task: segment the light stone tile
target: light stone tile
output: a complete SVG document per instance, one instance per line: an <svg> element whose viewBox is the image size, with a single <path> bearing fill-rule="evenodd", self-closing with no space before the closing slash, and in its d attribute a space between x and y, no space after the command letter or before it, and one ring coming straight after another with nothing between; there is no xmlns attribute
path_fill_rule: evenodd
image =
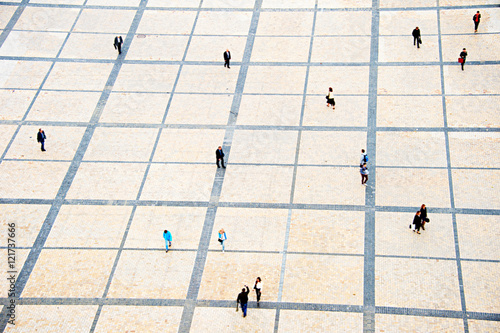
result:
<svg viewBox="0 0 500 333"><path fill-rule="evenodd" d="M426 36L424 35L421 37L422 43L419 50L413 43L413 37L410 33L408 36L387 36L379 37L379 47L378 62L410 62L414 63L431 62L439 62L439 45L437 36Z"/></svg>
<svg viewBox="0 0 500 333"><path fill-rule="evenodd" d="M24 297L39 297L43 298L52 297L57 297L72 298L77 297L90 298L101 297L103 293L117 253L115 250L50 250L44 249L41 253L27 283L22 295Z"/></svg>
<svg viewBox="0 0 500 333"><path fill-rule="evenodd" d="M401 35L408 36L409 39L412 38L412 31L418 26L421 32L423 38L426 34L438 35L437 12L433 10L421 10L397 11L393 10L391 11L380 11L380 18L379 35Z"/></svg>
<svg viewBox="0 0 500 333"><path fill-rule="evenodd" d="M222 145L224 138L224 130L198 129L181 129L169 128L163 130L157 146L153 160L155 162L211 162L215 164L215 151L219 145Z"/></svg>
<svg viewBox="0 0 500 333"><path fill-rule="evenodd" d="M99 34L77 33L72 33L67 40L61 53L60 58L77 58L94 59L116 59L118 53L113 46L115 35L109 34Z"/></svg>
<svg viewBox="0 0 500 333"><path fill-rule="evenodd" d="M469 332L471 333L490 332L496 332L500 331L500 322L498 321L489 321L483 320L485 321L478 320L468 319Z"/></svg>
<svg viewBox="0 0 500 333"><path fill-rule="evenodd" d="M220 62L221 67L224 63L223 53L229 48L231 55L231 61L241 62L242 60L246 44L246 37L220 36L193 36L190 43L186 58L186 61L205 61ZM205 4L204 0L203 4Z"/></svg>
<svg viewBox="0 0 500 333"><path fill-rule="evenodd" d="M493 313L497 313L500 306L500 291L498 287L498 276L500 273L500 262L481 262L461 261L463 280L465 298L467 311Z"/></svg>
<svg viewBox="0 0 500 333"><path fill-rule="evenodd" d="M254 8L255 2L254 0L229 0L231 1L225 0L204 0L202 4L202 8L250 8L248 9Z"/></svg>
<svg viewBox="0 0 500 333"><path fill-rule="evenodd" d="M500 103L500 96L446 96L446 106L448 126L453 127L500 127L500 122L497 118L497 107Z"/></svg>
<svg viewBox="0 0 500 333"><path fill-rule="evenodd" d="M231 149L230 163L237 163L280 164L293 164L295 160L298 131L252 130L236 130L234 133Z"/></svg>
<svg viewBox="0 0 500 333"><path fill-rule="evenodd" d="M90 199L113 200L135 200L146 169L146 164L116 163L90 163L82 162L80 166L69 190L66 197L68 199Z"/></svg>
<svg viewBox="0 0 500 333"><path fill-rule="evenodd" d="M387 206L410 206L419 207L423 202L429 207L450 207L450 201L448 175L446 169L420 169L404 168L400 169L396 168L378 168L376 175L377 192L376 201L376 205ZM455 190L455 201L458 196ZM369 186L371 181L368 181Z"/></svg>
<svg viewBox="0 0 500 333"><path fill-rule="evenodd" d="M42 127L45 133L47 138L45 142L46 153L41 151L41 144L37 142L37 135L40 127L36 126L22 126L17 134L15 139L9 149L6 158L13 159L45 160L49 159L56 160L72 160L78 148L85 131L85 127L72 127L52 126ZM45 176L50 176L48 172Z"/></svg>
<svg viewBox="0 0 500 333"><path fill-rule="evenodd" d="M306 67L274 66L251 66L248 68L248 72L245 82L244 93L259 93L293 94L303 94L306 72Z"/></svg>
<svg viewBox="0 0 500 333"><path fill-rule="evenodd" d="M263 284L261 302L276 302L278 297L279 283L280 278L279 273L283 255L275 253L254 253L208 252L199 293L198 299L205 300L228 300L235 301L238 294L245 285L248 285L251 292L249 295L249 301L252 302L256 301L256 296L252 288L253 287L257 276L261 278Z"/></svg>
<svg viewBox="0 0 500 333"><path fill-rule="evenodd" d="M314 204L330 204L353 205L364 205L365 201L365 187L361 185L361 177L359 173L359 167L354 168L348 167L310 167L300 166L297 168L296 187L295 185L294 203Z"/></svg>
<svg viewBox="0 0 500 333"><path fill-rule="evenodd" d="M444 127L443 116L443 105L441 96L377 96L377 127ZM448 116L448 126L450 123Z"/></svg>
<svg viewBox="0 0 500 333"><path fill-rule="evenodd" d="M282 301L287 302L359 305L363 304L363 258L351 256L334 256L316 255L288 254L285 271Z"/></svg>
<svg viewBox="0 0 500 333"><path fill-rule="evenodd" d="M127 54L127 59L132 60L149 60L172 61L182 61L188 40L188 36L171 36L149 35L136 35L133 40L130 48Z"/></svg>
<svg viewBox="0 0 500 333"><path fill-rule="evenodd" d="M162 34L166 32L173 34L182 34L187 35L191 33L196 15L196 11L167 11L145 10L137 30L137 34ZM182 0L182 5L178 6L172 1L156 0L148 1L148 6L157 6L159 5L169 7L172 5L175 7L191 7L191 6L188 0ZM198 7L200 0L195 0L196 5L192 7ZM159 1L163 2L160 4Z"/></svg>
<svg viewBox="0 0 500 333"><path fill-rule="evenodd" d="M18 7L16 6L2 6L2 11L0 11L0 29L4 29L7 25Z"/></svg>
<svg viewBox="0 0 500 333"><path fill-rule="evenodd" d="M70 163L62 162L52 162L12 161L3 161L0 165L0 197L5 198L15 198L52 199L55 197L66 174Z"/></svg>
<svg viewBox="0 0 500 333"><path fill-rule="evenodd" d="M313 19L313 12L284 12L280 11L278 12L261 12L257 29L257 35L285 35L308 36L312 33Z"/></svg>
<svg viewBox="0 0 500 333"><path fill-rule="evenodd" d="M472 35L459 35L441 36L443 55L443 61L450 62L457 62L463 47L467 48L468 54L465 67L469 61L496 61L498 58L498 53L500 49L497 45L500 45L500 35L496 34L476 34ZM471 19L471 24L470 28L473 29L473 23Z"/></svg>
<svg viewBox="0 0 500 333"><path fill-rule="evenodd" d="M279 203L289 203L293 172L293 167L283 166L238 166L229 164L227 168L220 198L221 202L256 202Z"/></svg>
<svg viewBox="0 0 500 333"><path fill-rule="evenodd" d="M166 229L170 231L173 239L172 243L173 249L198 249L200 239L205 219L206 211L206 207L151 207L143 206L137 208L129 231L125 245L126 248L155 249L165 249L165 241L163 238L163 231Z"/></svg>
<svg viewBox="0 0 500 333"><path fill-rule="evenodd" d="M0 87L5 88L25 88L38 89L40 85L47 73L52 63L40 61L33 62L27 61L5 60L0 60Z"/></svg>
<svg viewBox="0 0 500 333"><path fill-rule="evenodd" d="M163 0L149 0L147 4L148 7L160 7L167 8L171 7L182 8L195 8L199 7L200 3L200 0L171 0L167 1ZM148 12L150 11L145 11Z"/></svg>
<svg viewBox="0 0 500 333"><path fill-rule="evenodd" d="M249 32L250 24L252 17L252 12L248 11L200 11L195 27L194 34L198 35L202 34L213 35L220 35L224 36L231 35L247 35Z"/></svg>
<svg viewBox="0 0 500 333"><path fill-rule="evenodd" d="M44 121L59 121L82 122L88 122L93 114L102 93L96 92L58 91L41 91L33 105L27 117L27 120Z"/></svg>
<svg viewBox="0 0 500 333"><path fill-rule="evenodd" d="M375 332L451 332L459 333L464 331L464 326L463 319L459 318L447 318L431 317L417 316L399 315L379 314L375 314Z"/></svg>
<svg viewBox="0 0 500 333"><path fill-rule="evenodd" d="M419 210L419 206L414 208L414 212L408 213L376 212L375 233L375 255L396 255L430 257L435 257L456 258L454 236L451 215L445 214L438 214L428 213L428 217L431 222L425 224L425 231L422 230L420 235L413 232L408 226L412 223L416 212Z"/></svg>
<svg viewBox="0 0 500 333"><path fill-rule="evenodd" d="M0 155L3 154L13 136L17 129L17 125L0 125Z"/></svg>
<svg viewBox="0 0 500 333"><path fill-rule="evenodd" d="M11 283L8 279L11 275L7 271L17 271L16 279L18 279L19 275L30 252L30 249L15 249L14 254L11 250L9 253L8 249L0 249L0 254L4 260L1 266L4 271L4 277L0 281L0 297L14 296L12 295L14 288ZM19 312L19 304L16 304L16 327L18 323L17 320L22 316ZM15 296L19 298L19 291ZM19 230L15 231L19 234ZM17 247L20 245L16 243Z"/></svg>
<svg viewBox="0 0 500 333"><path fill-rule="evenodd" d="M94 90L101 91L104 87L107 81L113 66L113 64L107 63L72 63L56 62L44 85L44 89L75 90Z"/></svg>
<svg viewBox="0 0 500 333"><path fill-rule="evenodd" d="M148 128L108 128L100 127L95 129L94 133L86 151L83 161L120 161L125 162L140 161L145 162L149 161L154 144L158 133L158 129Z"/></svg>
<svg viewBox="0 0 500 333"><path fill-rule="evenodd" d="M17 311L21 314L16 320L16 326L7 325L5 332L27 333L36 332L69 332L80 333L89 332L93 322L93 319L98 308L98 305L17 305Z"/></svg>
<svg viewBox="0 0 500 333"><path fill-rule="evenodd" d="M327 35L358 35L371 36L371 25L372 13L369 11L319 11L317 13L314 33L316 36ZM318 3L318 9L321 2L321 0ZM349 24L352 22L356 22L356 24Z"/></svg>
<svg viewBox="0 0 500 333"><path fill-rule="evenodd" d="M119 206L98 206L76 205L63 205L60 210L57 216L50 233L44 246L49 247L84 247L88 248L99 247L120 247L124 233L133 207Z"/></svg>
<svg viewBox="0 0 500 333"><path fill-rule="evenodd" d="M180 66L174 65L142 64L123 64L120 71L113 88L113 91L144 92L171 92L174 83Z"/></svg>
<svg viewBox="0 0 500 333"><path fill-rule="evenodd" d="M368 97L364 96L343 96L335 96L336 108L335 110L326 106L326 99L322 96L307 96L304 109L303 126L352 126L365 127L367 123ZM329 89L325 89L325 96Z"/></svg>
<svg viewBox="0 0 500 333"><path fill-rule="evenodd" d="M441 79L439 67L437 66L386 66L378 68L378 94L401 94L405 95L412 94L422 94L426 95L433 94L441 94ZM445 92L450 93L447 88Z"/></svg>
<svg viewBox="0 0 500 333"><path fill-rule="evenodd" d="M96 9L84 8L74 28L74 32L103 32L119 34L127 34L134 18L136 12L134 10ZM113 40L109 40L109 46L111 47L113 43Z"/></svg>
<svg viewBox="0 0 500 333"><path fill-rule="evenodd" d="M463 9L454 9L440 10L440 18L441 34L453 34L474 33L474 23L472 20L473 15L479 10L481 14L481 19L478 31L478 33L496 33L500 32L500 8L476 8L470 7ZM440 0L440 6L459 6L461 5L470 6L471 2L470 0ZM498 4L498 2L494 0L481 0L480 4Z"/></svg>
<svg viewBox="0 0 500 333"><path fill-rule="evenodd" d="M450 310L461 311L461 304L457 273L456 261L452 260L421 259L375 258L375 301L376 306L398 307L443 310Z"/></svg>
<svg viewBox="0 0 500 333"><path fill-rule="evenodd" d="M0 49L0 56L25 57L56 57L66 37L67 33L40 32L21 31L11 31ZM45 42L40 43L41 39Z"/></svg>
<svg viewBox="0 0 500 333"><path fill-rule="evenodd" d="M121 254L114 276L109 289L108 298L138 298L161 299L184 299L186 296L196 256L196 252L180 252L150 251L124 250Z"/></svg>
<svg viewBox="0 0 500 333"><path fill-rule="evenodd" d="M141 1L139 0L88 0L86 3L87 6L139 6Z"/></svg>
<svg viewBox="0 0 500 333"><path fill-rule="evenodd" d="M500 233L498 227L499 217L494 215L475 215L457 214L456 218L460 249L460 254L461 258L473 259L496 260L500 260L500 249L498 246L498 239L500 239Z"/></svg>
<svg viewBox="0 0 500 333"><path fill-rule="evenodd" d="M65 8L43 7L29 7L29 6L24 9L15 26L15 30L32 30L55 31L69 31L78 15L80 9L76 8ZM5 7L1 7L3 12Z"/></svg>
<svg viewBox="0 0 500 333"><path fill-rule="evenodd" d="M452 170L453 185L455 204L457 208L466 208L499 209L500 205L500 199L498 196L497 180L499 179L499 170L482 170L460 169L458 170Z"/></svg>
<svg viewBox="0 0 500 333"><path fill-rule="evenodd" d="M2 111L0 114L0 120L21 120L26 112L36 92L27 90L17 90L14 89L10 90L0 90L0 105L2 105Z"/></svg>
<svg viewBox="0 0 500 333"><path fill-rule="evenodd" d="M102 309L99 319L95 328L95 333L120 332L177 332L180 325L183 307L177 306L115 306L105 305Z"/></svg>
<svg viewBox="0 0 500 333"><path fill-rule="evenodd" d="M30 1L33 3L48 4L57 4L76 5L83 5L84 1L85 0L34 0Z"/></svg>
<svg viewBox="0 0 500 333"><path fill-rule="evenodd" d="M300 122L301 107L303 98L299 96L259 95L243 95L238 113L237 124L240 125L254 125L289 126L298 126Z"/></svg>
<svg viewBox="0 0 500 333"><path fill-rule="evenodd" d="M103 112L99 120L102 123L142 123L157 124L161 123L165 113L170 98L170 94L154 93L111 93L109 97Z"/></svg>
<svg viewBox="0 0 500 333"><path fill-rule="evenodd" d="M407 1L403 0L380 0L380 8L398 8L419 7L435 7L437 4L436 0L416 0L409 3Z"/></svg>
<svg viewBox="0 0 500 333"><path fill-rule="evenodd" d="M208 201L210 197L215 173L216 165L201 165L179 164L152 164L141 195L141 200L189 201Z"/></svg>
<svg viewBox="0 0 500 333"><path fill-rule="evenodd" d="M307 210L294 210L292 214L288 246L288 251L324 253L364 254L364 217L365 213L360 211L329 211Z"/></svg>
<svg viewBox="0 0 500 333"><path fill-rule="evenodd" d="M279 325L278 332L282 333L295 331L302 332L318 333L327 332L343 332L354 331L359 332L363 330L363 313L357 313L336 312L322 311L282 310L280 312Z"/></svg>
<svg viewBox="0 0 500 333"><path fill-rule="evenodd" d="M494 168L500 164L500 159L495 152L500 151L500 136L496 133L457 133L453 132L448 134L449 140L451 167L467 167Z"/></svg>
<svg viewBox="0 0 500 333"><path fill-rule="evenodd" d="M10 224L15 223L15 241L16 247L31 247L36 239L37 236L50 208L50 205L18 204L14 204L10 205L0 205L0 223L4 230L8 230ZM0 242L1 246L8 246L8 238L10 238L7 232L0 233Z"/></svg>
<svg viewBox="0 0 500 333"><path fill-rule="evenodd" d="M221 245L218 241L218 232L223 228L226 234L227 239L224 244L226 250L247 251L282 251L285 243L285 235L287 223L288 210L284 209L239 208L218 207L209 248L210 250L221 251Z"/></svg>
<svg viewBox="0 0 500 333"><path fill-rule="evenodd" d="M460 63L453 66L443 66L444 79L445 85L445 90L447 94L460 94L464 95L469 94L500 94L500 80L497 80L496 75L491 75L492 73L496 73L500 70L500 65L492 65L468 66L466 61L464 71L461 71ZM459 46L457 52L457 58L461 50Z"/></svg>
<svg viewBox="0 0 500 333"><path fill-rule="evenodd" d="M198 92L203 93L223 93L232 94L234 92L238 78L239 70L238 66L232 66L230 70L225 69L223 66L197 66L195 65L189 66L184 65L182 69L176 88L176 92L185 92L194 93Z"/></svg>
<svg viewBox="0 0 500 333"><path fill-rule="evenodd" d="M202 124L225 125L227 124L229 112L230 112L233 99L233 95L217 95L187 94L175 94L170 105L165 123L170 124Z"/></svg>
<svg viewBox="0 0 500 333"><path fill-rule="evenodd" d="M299 164L336 165L343 165L350 166L359 164L359 153L361 149L366 147L366 132L320 131L302 131L300 145L299 159L298 160Z"/></svg>
<svg viewBox="0 0 500 333"><path fill-rule="evenodd" d="M325 97L328 92L328 88L332 86L334 94L368 94L369 68L368 66L344 66L322 67L315 66L310 68L307 91L308 94L322 94L321 98L326 102Z"/></svg>
<svg viewBox="0 0 500 333"><path fill-rule="evenodd" d="M249 309L247 317L243 318L241 310L236 313L234 308L222 308L198 307L195 308L191 327L191 331L196 332L218 333L221 332L272 332L274 328L276 310L272 309Z"/></svg>
<svg viewBox="0 0 500 333"><path fill-rule="evenodd" d="M379 132L376 134L377 150L377 166L400 166L423 167L447 167L446 146L444 133L440 132Z"/></svg>
<svg viewBox="0 0 500 333"><path fill-rule="evenodd" d="M357 37L351 36L349 37L317 37L314 39L311 59L312 62L369 62L370 58L370 43L371 41L370 37ZM307 50L309 49L305 48L303 49Z"/></svg>
<svg viewBox="0 0 500 333"><path fill-rule="evenodd" d="M251 55L251 62L307 62L309 53L310 37L257 37L255 39ZM294 49L294 52L289 52L290 49Z"/></svg>
<svg viewBox="0 0 500 333"><path fill-rule="evenodd" d="M318 0L318 8L356 8L360 7L364 8L368 7L372 7L372 2L369 0Z"/></svg>
<svg viewBox="0 0 500 333"><path fill-rule="evenodd" d="M290 8L314 8L315 6L315 0L290 0L286 1L278 0L263 0L262 3L262 8L283 8L281 9Z"/></svg>

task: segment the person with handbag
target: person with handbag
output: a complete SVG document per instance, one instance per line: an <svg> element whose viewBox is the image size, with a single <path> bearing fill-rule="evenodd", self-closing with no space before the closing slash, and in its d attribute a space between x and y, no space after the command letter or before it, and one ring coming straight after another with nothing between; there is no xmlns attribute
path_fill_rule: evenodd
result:
<svg viewBox="0 0 500 333"><path fill-rule="evenodd" d="M260 277L257 277L253 290L254 288L256 292L257 304L259 307L260 302L262 286L262 282Z"/></svg>
<svg viewBox="0 0 500 333"><path fill-rule="evenodd" d="M461 66L462 72L464 69L464 65L466 61L466 58L468 54L465 47L464 49L463 47L462 53L461 51L460 55L458 60L460 64L461 62Z"/></svg>
<svg viewBox="0 0 500 333"><path fill-rule="evenodd" d="M222 248L222 252L224 252L225 248L225 247L224 243L226 239L227 241L227 237L225 232L224 229L220 229L218 235L218 240L221 244Z"/></svg>
<svg viewBox="0 0 500 333"><path fill-rule="evenodd" d="M335 102L333 94L333 90L332 87L329 87L329 91L327 95L326 96L327 102L327 106L328 108L331 104L333 107L334 110L335 108Z"/></svg>
<svg viewBox="0 0 500 333"><path fill-rule="evenodd" d="M420 211L417 211L415 215L412 223L414 226L413 231L417 233L418 234L420 234L420 231L419 231L422 225L421 226L422 221L420 215L421 214Z"/></svg>
<svg viewBox="0 0 500 333"><path fill-rule="evenodd" d="M412 34L414 38L414 46L416 43L417 47L418 48L420 47L418 46L422 43L421 38L421 33L418 26L413 30Z"/></svg>

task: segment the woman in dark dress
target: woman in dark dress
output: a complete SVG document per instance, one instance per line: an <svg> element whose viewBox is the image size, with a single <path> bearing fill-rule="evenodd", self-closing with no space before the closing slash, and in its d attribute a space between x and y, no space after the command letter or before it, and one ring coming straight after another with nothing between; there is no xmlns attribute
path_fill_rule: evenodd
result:
<svg viewBox="0 0 500 333"><path fill-rule="evenodd" d="M420 211L417 211L414 217L413 224L415 225L414 229L414 233L416 230L417 234L421 234L420 233L419 231L422 225L422 222L420 214L421 214Z"/></svg>
<svg viewBox="0 0 500 333"><path fill-rule="evenodd" d="M331 104L333 107L334 110L335 108L335 102L333 94L333 90L332 87L329 87L329 91L327 97L326 95L327 101L327 106L328 108Z"/></svg>

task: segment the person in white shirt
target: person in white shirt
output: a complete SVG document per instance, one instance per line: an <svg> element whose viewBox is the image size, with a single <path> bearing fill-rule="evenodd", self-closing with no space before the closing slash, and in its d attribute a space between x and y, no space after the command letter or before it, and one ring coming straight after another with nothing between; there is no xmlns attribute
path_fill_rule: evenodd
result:
<svg viewBox="0 0 500 333"><path fill-rule="evenodd" d="M258 306L261 298L262 282L260 277L257 277L253 290L254 288L256 292L257 302Z"/></svg>

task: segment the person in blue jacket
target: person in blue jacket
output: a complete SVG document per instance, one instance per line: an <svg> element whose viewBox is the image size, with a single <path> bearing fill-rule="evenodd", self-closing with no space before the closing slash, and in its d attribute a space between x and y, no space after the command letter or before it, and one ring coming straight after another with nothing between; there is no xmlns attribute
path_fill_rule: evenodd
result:
<svg viewBox="0 0 500 333"><path fill-rule="evenodd" d="M163 237L165 239L166 245L166 251L168 254L169 249L172 245L172 235L169 230L164 230Z"/></svg>

